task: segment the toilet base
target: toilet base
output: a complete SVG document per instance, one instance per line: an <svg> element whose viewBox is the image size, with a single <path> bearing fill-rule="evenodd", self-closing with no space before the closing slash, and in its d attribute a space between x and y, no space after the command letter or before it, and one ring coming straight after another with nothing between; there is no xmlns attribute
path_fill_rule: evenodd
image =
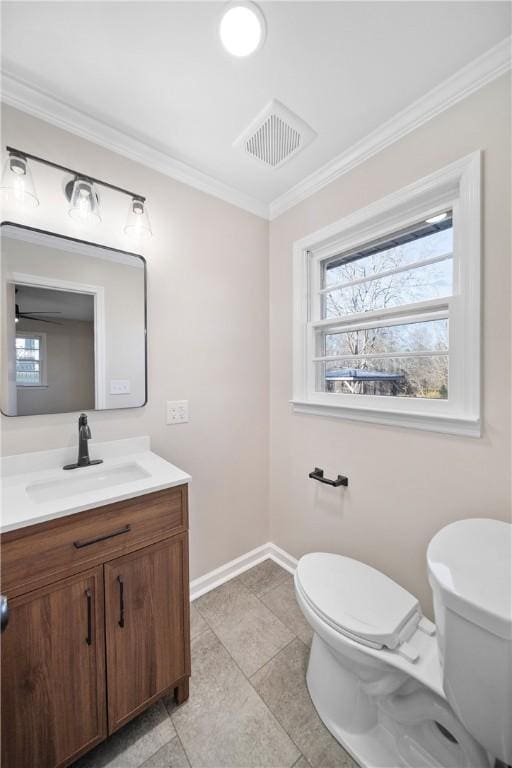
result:
<svg viewBox="0 0 512 768"><path fill-rule="evenodd" d="M385 695L372 695L366 691L371 689L330 646L315 633L313 640L307 674L307 684L314 705L321 719L331 733L362 768L470 768L490 768L492 762L487 754L464 729L446 702L411 679L396 692ZM457 742L449 736L456 733Z"/></svg>

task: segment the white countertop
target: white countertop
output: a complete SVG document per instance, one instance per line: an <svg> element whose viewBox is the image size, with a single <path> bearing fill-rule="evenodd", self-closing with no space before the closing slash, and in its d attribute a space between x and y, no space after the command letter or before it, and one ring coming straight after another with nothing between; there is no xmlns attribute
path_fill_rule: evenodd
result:
<svg viewBox="0 0 512 768"><path fill-rule="evenodd" d="M77 448L73 447L4 457L0 459L1 495L0 529L2 533L134 497L190 482L191 476L151 451L149 436L99 443L89 442L90 459L101 458L104 463L67 471L62 470L63 465L76 461ZM141 477L133 480L119 479L106 487L93 487L70 494L65 493L65 484L84 480L86 484L94 477L100 486L110 472L114 478L117 470L121 478L123 471L129 472L133 467ZM43 488L56 481L60 486L55 498L36 501L30 494L31 487Z"/></svg>

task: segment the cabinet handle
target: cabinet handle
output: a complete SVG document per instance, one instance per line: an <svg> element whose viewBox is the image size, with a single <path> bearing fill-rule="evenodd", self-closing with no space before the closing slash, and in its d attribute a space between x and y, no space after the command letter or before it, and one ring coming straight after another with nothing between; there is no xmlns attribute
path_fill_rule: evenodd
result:
<svg viewBox="0 0 512 768"><path fill-rule="evenodd" d="M113 537L127 533L131 530L129 523L121 528L106 534L88 539L82 540L83 541L78 540L74 542L74 548L80 548L88 546Z"/></svg>
<svg viewBox="0 0 512 768"><path fill-rule="evenodd" d="M87 600L87 632L86 643L91 646L92 642L92 594L90 589L86 589L85 593Z"/></svg>
<svg viewBox="0 0 512 768"><path fill-rule="evenodd" d="M124 613L125 609L124 602L124 582L122 577L118 575L117 580L119 584L119 597L120 601L119 605L120 611L120 617L118 623L121 628L123 628L125 624Z"/></svg>

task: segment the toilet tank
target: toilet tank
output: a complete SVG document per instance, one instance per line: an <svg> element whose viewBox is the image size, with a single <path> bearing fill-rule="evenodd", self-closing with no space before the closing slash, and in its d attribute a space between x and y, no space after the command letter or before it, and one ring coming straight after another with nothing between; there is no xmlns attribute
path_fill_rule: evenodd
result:
<svg viewBox="0 0 512 768"><path fill-rule="evenodd" d="M429 579L433 592L439 650L443 672L443 686L448 701L461 721L476 740L496 758L508 765L512 763L512 525L501 521L486 519L469 519L456 522L444 528L435 535L429 545L427 552Z"/></svg>

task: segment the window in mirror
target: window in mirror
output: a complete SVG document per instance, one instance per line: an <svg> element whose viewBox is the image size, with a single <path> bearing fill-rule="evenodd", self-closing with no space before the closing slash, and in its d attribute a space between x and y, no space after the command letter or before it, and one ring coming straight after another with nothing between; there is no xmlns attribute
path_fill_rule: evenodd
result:
<svg viewBox="0 0 512 768"><path fill-rule="evenodd" d="M45 348L45 337L41 334L24 334L18 332L16 336L16 386L45 386L45 380L44 373L45 369L45 361L43 351Z"/></svg>

